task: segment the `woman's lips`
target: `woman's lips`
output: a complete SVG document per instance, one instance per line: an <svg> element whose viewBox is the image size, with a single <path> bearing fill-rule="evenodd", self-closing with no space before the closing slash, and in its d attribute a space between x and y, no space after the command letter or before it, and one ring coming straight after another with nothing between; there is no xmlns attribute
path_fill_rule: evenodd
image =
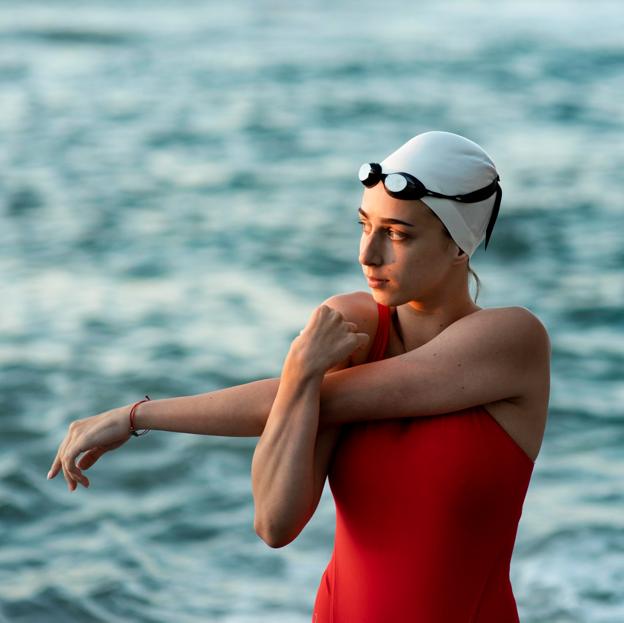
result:
<svg viewBox="0 0 624 623"><path fill-rule="evenodd" d="M367 281L369 286L373 288L378 288L383 286L387 281L388 280L376 279L369 277L367 277Z"/></svg>

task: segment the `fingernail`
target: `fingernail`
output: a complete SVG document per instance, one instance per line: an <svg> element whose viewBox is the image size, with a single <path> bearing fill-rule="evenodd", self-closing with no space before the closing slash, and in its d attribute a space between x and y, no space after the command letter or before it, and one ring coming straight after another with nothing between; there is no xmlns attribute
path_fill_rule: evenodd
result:
<svg viewBox="0 0 624 623"><path fill-rule="evenodd" d="M52 470L50 470L47 474L47 479L50 479L51 477Z"/></svg>

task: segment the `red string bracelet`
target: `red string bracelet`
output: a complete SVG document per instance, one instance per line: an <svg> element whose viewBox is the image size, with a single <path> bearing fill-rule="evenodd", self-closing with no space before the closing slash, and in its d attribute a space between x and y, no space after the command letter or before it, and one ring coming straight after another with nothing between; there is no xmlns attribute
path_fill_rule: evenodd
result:
<svg viewBox="0 0 624 623"><path fill-rule="evenodd" d="M135 411L138 405L144 402L151 400L147 394L144 399L137 402L133 405L130 411L130 430L131 434L137 437L148 433L150 429L145 429L139 433L135 428L134 423L134 419Z"/></svg>

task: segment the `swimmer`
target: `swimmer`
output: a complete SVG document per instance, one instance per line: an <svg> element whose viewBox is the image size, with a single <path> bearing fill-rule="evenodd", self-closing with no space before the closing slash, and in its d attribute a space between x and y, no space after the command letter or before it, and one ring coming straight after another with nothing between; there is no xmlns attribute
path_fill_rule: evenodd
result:
<svg viewBox="0 0 624 623"><path fill-rule="evenodd" d="M543 323L524 306L481 308L469 295L470 257L483 240L488 247L502 200L501 178L490 156L474 141L451 132L431 131L416 135L380 162L365 162L358 171L364 194L357 213L362 227L359 260L371 291L333 295L316 308L286 354L280 376L198 395L136 402L72 422L52 462L49 479L62 471L70 491L90 483L84 473L105 453L152 429L202 434L259 437L251 466L255 533L272 548L284 547L299 535L316 510L327 480L336 505L335 548L319 583L312 614L313 623L457 622L492 623L519 621L508 573L522 508L546 425L550 386L550 341Z"/></svg>

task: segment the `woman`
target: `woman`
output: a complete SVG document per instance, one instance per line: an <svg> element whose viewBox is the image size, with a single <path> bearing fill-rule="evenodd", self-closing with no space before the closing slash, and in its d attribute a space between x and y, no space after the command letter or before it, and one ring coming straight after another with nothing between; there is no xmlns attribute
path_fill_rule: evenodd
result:
<svg viewBox="0 0 624 623"><path fill-rule="evenodd" d="M550 343L545 327L525 307L479 308L470 298L468 288L469 257L484 238L489 241L502 195L494 162L475 142L449 132L426 132L413 138L379 164L362 165L359 176L365 187L360 213L363 226L359 258L373 294L359 292L331 297L316 309L286 355L280 379L268 379L201 395L137 403L73 422L53 462L50 478L62 468L70 490L89 483L83 472L105 452L127 441L131 427L223 435L261 435L251 463L256 533L272 547L282 547L297 537L316 509L327 477L336 503L335 549L317 590L313 623L452 622L518 622L517 608L509 580L509 566L522 506L545 429L549 394Z"/></svg>

